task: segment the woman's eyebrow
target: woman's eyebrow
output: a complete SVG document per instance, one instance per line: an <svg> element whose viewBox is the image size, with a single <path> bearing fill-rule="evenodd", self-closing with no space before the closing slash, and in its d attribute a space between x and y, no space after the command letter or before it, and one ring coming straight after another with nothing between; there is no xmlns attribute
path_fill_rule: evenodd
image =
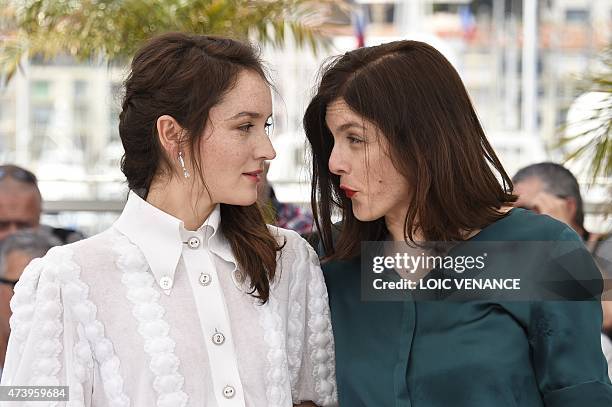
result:
<svg viewBox="0 0 612 407"><path fill-rule="evenodd" d="M362 125L362 124L355 122L347 122L337 127L336 131L339 132L345 131L349 129L349 128L356 127L362 130L365 130L365 126Z"/></svg>
<svg viewBox="0 0 612 407"><path fill-rule="evenodd" d="M259 118L263 116L260 113L256 112L243 111L225 120L227 121L232 120L243 117L246 117Z"/></svg>

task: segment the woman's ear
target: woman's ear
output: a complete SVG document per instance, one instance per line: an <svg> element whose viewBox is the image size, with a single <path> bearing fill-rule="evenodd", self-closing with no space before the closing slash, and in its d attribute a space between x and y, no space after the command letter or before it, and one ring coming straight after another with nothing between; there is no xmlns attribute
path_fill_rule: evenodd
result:
<svg viewBox="0 0 612 407"><path fill-rule="evenodd" d="M568 213L568 217L573 220L576 219L576 214L578 209L578 205L576 199L573 197L568 197L564 199L566 200L566 206Z"/></svg>
<svg viewBox="0 0 612 407"><path fill-rule="evenodd" d="M160 143L170 158L171 157L178 157L179 149L183 139L184 130L172 116L166 115L162 115L157 119L156 126Z"/></svg>

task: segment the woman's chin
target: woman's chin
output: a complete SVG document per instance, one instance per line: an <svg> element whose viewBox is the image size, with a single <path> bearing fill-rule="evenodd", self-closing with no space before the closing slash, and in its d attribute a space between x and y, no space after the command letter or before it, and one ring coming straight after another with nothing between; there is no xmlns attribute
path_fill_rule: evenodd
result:
<svg viewBox="0 0 612 407"><path fill-rule="evenodd" d="M230 205L241 206L250 206L254 204L257 200L257 192L253 193L247 193L238 195L238 196L234 195L229 199L222 202Z"/></svg>
<svg viewBox="0 0 612 407"><path fill-rule="evenodd" d="M367 222L372 221L378 219L377 217L373 217L370 213L365 213L361 211L357 211L353 210L353 214L357 220L361 221L362 222Z"/></svg>

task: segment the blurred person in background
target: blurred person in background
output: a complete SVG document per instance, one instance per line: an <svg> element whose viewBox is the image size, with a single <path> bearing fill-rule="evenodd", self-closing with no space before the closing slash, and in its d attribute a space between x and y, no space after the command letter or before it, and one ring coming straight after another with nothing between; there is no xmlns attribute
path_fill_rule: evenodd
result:
<svg viewBox="0 0 612 407"><path fill-rule="evenodd" d="M538 213L547 215L565 223L581 236L586 246L592 254L604 278L604 291L602 295L603 322L602 347L608 362L609 373L612 378L612 345L610 338L612 330L612 240L609 234L592 233L584 228L584 207L579 185L574 175L562 165L551 162L543 162L530 165L519 170L513 178L514 192L518 197L515 205Z"/></svg>
<svg viewBox="0 0 612 407"><path fill-rule="evenodd" d="M610 250L612 250L612 241L609 241L609 234L598 234L587 231L584 226L584 207L579 185L574 175L562 165L550 162L543 162L530 165L519 170L513 178L514 191L518 198L516 206L531 210L535 212L548 215L567 224L581 236L589 249L593 254L608 252L606 259L610 259Z"/></svg>
<svg viewBox="0 0 612 407"><path fill-rule="evenodd" d="M9 321L11 314L10 305L10 301L13 295L13 290L15 285L18 281L26 267L32 259L44 256L50 248L62 244L60 240L43 229L22 229L6 237L0 250L0 363L3 368L10 330Z"/></svg>
<svg viewBox="0 0 612 407"><path fill-rule="evenodd" d="M290 203L282 203L276 197L275 192L267 177L270 163L266 161L262 177L262 181L258 186L258 202L263 212L266 223L294 231L307 238L312 231L313 221L312 215L309 210L303 208L298 205Z"/></svg>
<svg viewBox="0 0 612 407"><path fill-rule="evenodd" d="M39 226L40 216L42 208L42 200L35 175L29 171L13 165L2 165L0 168L0 242L11 234L21 229L36 228Z"/></svg>
<svg viewBox="0 0 612 407"><path fill-rule="evenodd" d="M53 234L63 243L69 243L77 241L83 238L83 234L75 230L63 228L56 228L39 224L42 210L42 197L38 185L36 176L32 172L14 165L0 165L0 244L8 236L21 229L36 228L42 228Z"/></svg>

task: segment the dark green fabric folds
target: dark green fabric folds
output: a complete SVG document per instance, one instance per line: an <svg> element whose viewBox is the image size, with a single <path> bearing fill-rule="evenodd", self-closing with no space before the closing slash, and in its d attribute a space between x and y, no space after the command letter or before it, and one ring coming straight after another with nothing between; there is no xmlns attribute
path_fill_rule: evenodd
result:
<svg viewBox="0 0 612 407"><path fill-rule="evenodd" d="M504 301L486 300L455 302L443 301L362 301L361 296L360 259L322 264L328 288L335 341L339 399L341 407L517 407L612 407L612 386L607 376L607 367L600 345L601 308L597 299L578 301ZM491 241L529 241L580 240L579 236L565 225L550 218L514 208L509 215L484 229L472 240ZM580 270L580 275L599 276L593 262L579 258L589 254L582 248L564 259L564 253L549 253L559 260L559 275L574 275L572 267L593 267L593 270Z"/></svg>

